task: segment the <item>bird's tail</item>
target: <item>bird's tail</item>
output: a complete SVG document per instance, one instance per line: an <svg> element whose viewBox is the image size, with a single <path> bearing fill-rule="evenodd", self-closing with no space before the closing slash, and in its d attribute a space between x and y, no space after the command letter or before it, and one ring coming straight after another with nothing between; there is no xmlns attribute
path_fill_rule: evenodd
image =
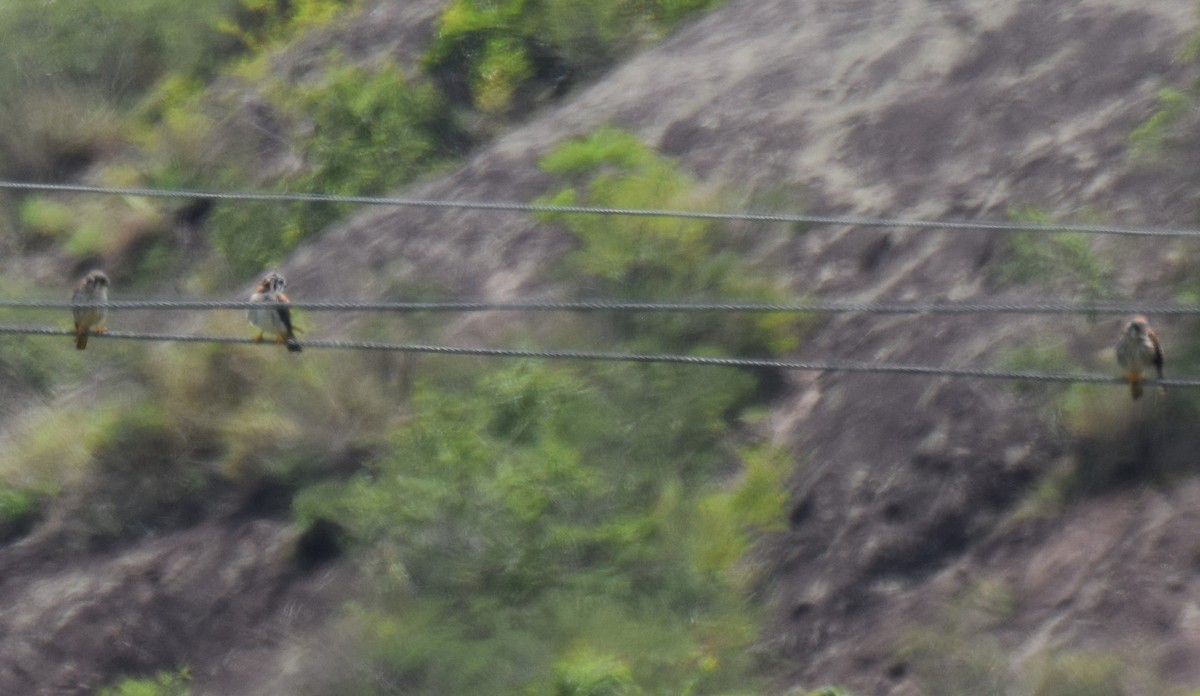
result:
<svg viewBox="0 0 1200 696"><path fill-rule="evenodd" d="M1141 378L1135 377L1130 379L1130 384L1132 399L1135 401L1141 397L1143 393L1143 384Z"/></svg>
<svg viewBox="0 0 1200 696"><path fill-rule="evenodd" d="M75 346L78 350L86 350L88 339L88 330L85 328L77 325L75 331L76 331Z"/></svg>
<svg viewBox="0 0 1200 696"><path fill-rule="evenodd" d="M285 343L288 351L298 353L302 351L301 347L294 335L293 331L289 328L285 339Z"/></svg>

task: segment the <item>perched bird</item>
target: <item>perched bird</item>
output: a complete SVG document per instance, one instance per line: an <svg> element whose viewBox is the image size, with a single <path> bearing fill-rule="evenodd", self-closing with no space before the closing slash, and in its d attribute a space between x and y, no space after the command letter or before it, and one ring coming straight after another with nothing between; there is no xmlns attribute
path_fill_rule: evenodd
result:
<svg viewBox="0 0 1200 696"><path fill-rule="evenodd" d="M1146 369L1153 364L1159 379L1163 379L1163 367L1164 357L1162 348L1157 335L1144 316L1136 315L1128 322L1116 347L1116 354L1119 365L1125 370L1125 376L1131 387L1132 397L1135 401L1142 395Z"/></svg>
<svg viewBox="0 0 1200 696"><path fill-rule="evenodd" d="M287 307L263 307L248 310L248 318L251 324L258 328L260 332L254 340L256 344L262 340L264 333L274 334L276 343L285 343L289 352L301 352L301 347L294 335L290 311ZM272 271L262 279L251 296L250 302L273 303L287 303L289 300L283 292L286 282L282 275Z"/></svg>
<svg viewBox="0 0 1200 696"><path fill-rule="evenodd" d="M75 329L75 345L78 350L86 349L89 333L102 333L106 330L103 324L106 317L106 309L102 307L74 307L72 310ZM99 270L93 270L85 275L72 294L72 302L91 303L106 302L109 279L105 273Z"/></svg>

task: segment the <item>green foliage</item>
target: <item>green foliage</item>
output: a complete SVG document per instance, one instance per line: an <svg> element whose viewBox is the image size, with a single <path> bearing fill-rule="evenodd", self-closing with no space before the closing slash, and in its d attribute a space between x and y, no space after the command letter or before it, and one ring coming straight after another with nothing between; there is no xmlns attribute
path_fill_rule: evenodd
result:
<svg viewBox="0 0 1200 696"><path fill-rule="evenodd" d="M340 13L354 4L353 0L236 0L236 10L218 23L218 28L227 35L235 37L248 51L261 52L274 45L282 44L306 30L326 25Z"/></svg>
<svg viewBox="0 0 1200 696"><path fill-rule="evenodd" d="M787 452L780 448L761 446L739 452L743 468L740 481L734 486L713 492L698 501L698 517L695 524L704 531L696 536L693 562L696 566L712 572L729 573L731 578L736 579L737 564L745 558L752 546L754 539L764 532L783 529L788 494L785 484L794 467L794 462Z"/></svg>
<svg viewBox="0 0 1200 696"><path fill-rule="evenodd" d="M553 693L557 696L631 696L640 692L633 683L631 671L624 661L614 656L598 653L589 646L584 646L567 655L554 665L555 681Z"/></svg>
<svg viewBox="0 0 1200 696"><path fill-rule="evenodd" d="M405 415L394 393L394 385L367 356L349 356L307 351L300 357L284 353L282 347L265 345L254 347L198 346L183 350L173 347L156 348L144 365L149 391L147 398L186 439L219 453L218 473L227 480L246 485L269 482L287 487L306 485L312 478L336 467L355 452L375 447L386 431ZM240 316L228 317L228 324L212 329L217 333L253 332Z"/></svg>
<svg viewBox="0 0 1200 696"><path fill-rule="evenodd" d="M924 693L934 696L950 696L959 694L1057 696L1120 696L1126 693L1123 680L1139 674L1142 660L1123 661L1113 654L1093 651L1050 649L1014 660L996 635L1003 634L995 628L1013 617L1017 600L1011 587L1001 580L984 578L945 605L940 615L933 623L911 629L899 643L897 657L909 664ZM1161 693L1165 688L1150 676L1147 693Z"/></svg>
<svg viewBox="0 0 1200 696"><path fill-rule="evenodd" d="M825 686L807 692L804 696L855 696L850 692L835 686Z"/></svg>
<svg viewBox="0 0 1200 696"><path fill-rule="evenodd" d="M1111 655L1087 652L1072 652L1052 656L1045 661L1036 680L1033 696L1122 696L1126 693L1121 684L1122 667L1120 662Z"/></svg>
<svg viewBox="0 0 1200 696"><path fill-rule="evenodd" d="M147 185L170 188L195 188L213 184L224 173L246 168L252 155L238 150L235 134L219 131L207 100L208 95L203 82L180 74L172 74L164 79L145 97L132 114L130 139L140 148L141 160L137 175L123 184L128 186Z"/></svg>
<svg viewBox="0 0 1200 696"><path fill-rule="evenodd" d="M1048 285L1058 290L1078 289L1082 293L1095 298L1107 298L1113 295L1113 270L1110 262L1096 253L1092 247L1092 236L1084 233L1031 231L1014 233L1008 236L1008 255L998 267L999 278L1002 282L1024 284L1036 282ZM1009 214L1015 221L1042 224L1054 222L1046 212L1031 206L1010 209Z"/></svg>
<svg viewBox="0 0 1200 696"><path fill-rule="evenodd" d="M957 696L964 694L983 696L1007 696L1011 679L1006 670L1006 657L1002 648L993 637L973 631L951 621L950 625L911 629L901 642L900 657L909 663L929 696Z"/></svg>
<svg viewBox="0 0 1200 696"><path fill-rule="evenodd" d="M34 0L9 0L0 6L0 37L11 59L0 73L7 93L14 94L13 87L41 87L48 81L96 91L103 98L116 102L136 96L169 71L194 72L198 66L208 65L218 39L215 26L218 18L232 6L232 0L200 0L184 3L167 0L60 0L51 4Z"/></svg>
<svg viewBox="0 0 1200 696"><path fill-rule="evenodd" d="M598 294L638 300L699 301L727 298L745 301L783 302L786 296L760 269L753 268L725 244L723 234L710 221L650 216L615 220L604 216L556 214L545 218L563 224L579 239L580 248L566 259L571 273L594 277ZM540 167L564 180L566 187L538 202L551 205L588 205L641 209L704 209L709 201L698 193L699 185L672 161L651 151L630 134L614 128L602 128L589 136L560 145L540 160ZM616 328L642 349L700 350L708 346L718 346L737 353L779 353L795 348L802 330L794 317L784 314L729 317L671 314L650 316L625 314Z"/></svg>
<svg viewBox="0 0 1200 696"><path fill-rule="evenodd" d="M1078 368L1078 359L1072 355L1064 337L1058 336L1049 339L1015 347L1005 352L999 362L1004 369L1018 371L1049 372L1067 372ZM1069 387L1065 384L1019 381L1012 384L1014 388L1022 393L1049 395L1062 395Z"/></svg>
<svg viewBox="0 0 1200 696"><path fill-rule="evenodd" d="M118 113L109 103L82 88L63 85L54 87L16 88L21 97L0 102L0 120L6 125L0 132L0 174L12 178L60 178L78 170L104 154L111 153L121 145L122 136Z"/></svg>
<svg viewBox="0 0 1200 696"><path fill-rule="evenodd" d="M129 255L132 249L149 238L165 236L166 228L164 219L156 208L139 199L130 197L120 198L61 199L41 196L30 196L23 201L20 208L20 219L27 232L27 246L38 247L47 242L57 242L62 250L79 260ZM110 273L118 270L110 267Z"/></svg>
<svg viewBox="0 0 1200 696"><path fill-rule="evenodd" d="M42 235L55 236L66 235L75 224L75 213L70 206L48 197L35 195L24 199L20 206L20 220L23 225L35 232Z"/></svg>
<svg viewBox="0 0 1200 696"><path fill-rule="evenodd" d="M1193 106L1193 97L1185 91L1175 88L1164 88L1158 91L1155 111L1151 116L1131 132L1128 139L1135 157L1148 159L1163 153L1168 145L1179 141L1187 135L1180 131L1186 116Z"/></svg>
<svg viewBox="0 0 1200 696"><path fill-rule="evenodd" d="M0 173L12 178L58 177L81 168L103 154L119 148L124 134L119 114L171 70L190 75L207 74L224 53L215 21L232 6L234 0L203 0L181 3L170 0L61 0L49 3L38 0L11 0L0 5L0 41L10 59L0 65L0 91L10 97L0 101L0 120L6 124L0 132Z"/></svg>
<svg viewBox="0 0 1200 696"><path fill-rule="evenodd" d="M37 493L24 489L4 487L0 489L0 525L7 524L25 517L32 513L36 505L38 498Z"/></svg>
<svg viewBox="0 0 1200 696"><path fill-rule="evenodd" d="M5 445L0 472L6 484L21 488L55 494L65 484L77 481L82 477L90 460L93 444L100 433L107 429L116 417L120 406L112 403L99 403L87 407L77 404L61 404L54 408L29 409L16 419Z"/></svg>
<svg viewBox="0 0 1200 696"><path fill-rule="evenodd" d="M463 147L465 138L438 92L430 85L407 82L399 70L391 66L371 73L355 67L330 67L320 84L299 88L280 97L284 110L311 118L313 134L304 144L304 157L310 166L302 173L277 182L276 188L350 195L378 195L403 185L447 161ZM251 275L272 264L298 244L351 210L350 206L319 203L221 206L213 216L214 240L237 276Z"/></svg>
<svg viewBox="0 0 1200 696"><path fill-rule="evenodd" d="M441 15L436 39L424 58L425 66L452 99L470 103L486 114L503 114L524 99L532 101L599 72L644 39L659 36L686 17L719 4L719 0L644 0L632 3L621 0L546 0L538 3L525 0L453 0Z"/></svg>
<svg viewBox="0 0 1200 696"><path fill-rule="evenodd" d="M5 542L28 531L44 505L45 495L37 491L0 485L0 542Z"/></svg>
<svg viewBox="0 0 1200 696"><path fill-rule="evenodd" d="M100 690L99 696L190 696L192 692L188 685L191 679L189 668L184 667L175 672L161 672L153 678L138 679L134 678L126 679L115 685Z"/></svg>
<svg viewBox="0 0 1200 696"><path fill-rule="evenodd" d="M763 449L748 455L740 484L727 493L708 483L731 455L722 446L725 415L750 393L751 379L734 371L706 374L660 366L617 366L592 370L526 363L481 375L459 388L419 379L414 389L411 419L395 433L389 452L347 483L327 482L303 491L294 503L299 521L336 520L374 560L382 595L378 604L360 606L351 616L378 670L407 684L413 693L520 693L539 687L562 693L719 692L746 679L751 660L743 651L754 639L754 617L727 571L747 547L736 533L708 539L715 528L751 531L771 527L783 516L775 488L784 459ZM725 538L732 549L715 548Z"/></svg>
<svg viewBox="0 0 1200 696"><path fill-rule="evenodd" d="M189 454L194 445L155 407L145 404L121 412L92 434L89 444L91 460L81 481L69 489L65 504L70 516L66 526L67 546L89 548L156 529L173 527L189 521L199 514L208 477Z"/></svg>

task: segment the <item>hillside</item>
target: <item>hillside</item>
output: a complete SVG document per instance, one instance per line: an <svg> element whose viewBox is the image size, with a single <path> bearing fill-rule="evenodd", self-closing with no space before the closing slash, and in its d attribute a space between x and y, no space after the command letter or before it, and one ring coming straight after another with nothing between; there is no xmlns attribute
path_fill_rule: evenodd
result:
<svg viewBox="0 0 1200 696"><path fill-rule="evenodd" d="M759 377L765 416L744 419L739 434L782 446L789 456L787 528L759 535L753 554L762 567L751 589L768 611L755 650L778 693L834 684L857 694L1070 693L1071 686L1105 684L1111 694L1200 688L1200 632L1193 598L1200 582L1192 523L1200 511L1190 421L1197 409L1183 392L1129 406L1124 388L1071 389L945 378L797 372ZM557 101L549 101L468 151L465 161L402 189L416 198L525 201L552 194L561 183L541 163L557 146L610 125L628 131L727 201L755 209L907 218L1003 220L1024 208L1053 219L1186 227L1194 225L1196 158L1133 162L1128 135L1154 112L1157 89L1190 83L1195 67L1176 56L1196 24L1194 2L1169 0L1134 8L1114 0L784 2L731 0ZM137 514L155 522L147 535L73 548L73 516L104 520L91 504L128 505L128 491L107 491L102 476L89 481L82 514L69 501L10 537L0 557L0 693L88 693L122 675L150 675L188 665L193 694L338 693L337 675L370 670L340 651L344 602L361 599L365 564L295 524L277 481L207 479L200 506L164 504ZM280 265L294 297L390 298L412 292L467 299L588 296L597 287L551 270L582 243L557 222L514 213L412 208L358 210L297 247ZM1014 280L1017 238L974 232L822 227L801 230L766 224L736 227L742 257L764 262L785 277L788 296L861 300L1090 299L1095 285L1075 267ZM986 315L907 317L839 314L808 327L787 357L964 366L1004 366L1021 348L1058 350L1063 364L1107 371L1117 318ZM1088 250L1112 264L1103 274L1105 297L1173 300L1186 285L1192 250L1182 242L1096 238ZM384 55L410 61L403 26L429 33L438 3L382 3L347 28L313 34L280 61L299 74L307 56L335 46L355 58ZM496 313L457 321L439 336L459 344L574 338L548 317L518 319ZM320 476L347 479L379 451L333 426ZM1157 318L1171 368L1195 359L1182 344L1193 328L1185 319ZM64 399L110 389L121 367L90 375ZM212 442L187 432L177 449L204 463ZM319 331L335 333L352 322L329 318ZM155 496L176 490L148 474ZM376 692L403 693L405 684L380 682ZM233 359L234 378L259 364ZM356 384L336 403L354 403Z"/></svg>
<svg viewBox="0 0 1200 696"><path fill-rule="evenodd" d="M735 1L616 71L563 106L504 137L457 173L415 191L420 197L525 200L547 186L533 162L548 146L607 122L629 128L708 182L777 191L816 212L936 219L1006 219L1011 209L1032 204L1058 219L1092 219L1146 225L1187 226L1193 221L1195 165L1135 167L1126 138L1152 111L1157 88L1186 82L1192 69L1175 58L1185 34L1195 23L1191 2L1133 8L1117 3L860 3L853 6ZM1008 384L901 377L792 374L765 427L792 447L798 461L790 532L770 545L775 567L769 589L778 612L767 643L782 654L793 684L839 683L861 694L907 693L929 689L930 672L955 671L914 649L911 660L899 647L921 625L944 630L945 612L989 587L1010 604L980 622L999 644L986 656L993 681L1011 664L1018 673L1035 674L1047 652L1080 650L1134 657L1124 680L1161 678L1172 684L1197 684L1190 602L1195 575L1187 529L1194 483L1125 486L1043 518L1023 512L1044 478L1075 454L1075 439L1049 417L1057 393L1017 390ZM505 298L539 290L538 271L558 238L523 217L465 212L371 211L296 255L288 265L303 282L353 293L350 269L365 265L395 275L426 271L465 297ZM987 234L818 228L791 242L766 234L755 253L785 258L796 295L861 299L953 300L1062 297L1079 289L1047 280L1016 286L996 281L1007 241ZM1104 370L1119 321L1020 317L852 317L831 318L799 350L799 357L957 365L994 365L1012 348L1065 337L1081 364ZM1116 296L1144 299L1168 298L1181 269L1179 244L1096 241L1115 258ZM1154 449L1140 465L1154 469Z"/></svg>

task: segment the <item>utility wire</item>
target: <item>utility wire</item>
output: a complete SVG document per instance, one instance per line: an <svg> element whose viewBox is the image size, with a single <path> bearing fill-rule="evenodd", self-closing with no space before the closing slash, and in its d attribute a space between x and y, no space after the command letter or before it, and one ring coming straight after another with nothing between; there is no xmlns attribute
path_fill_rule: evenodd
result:
<svg viewBox="0 0 1200 696"><path fill-rule="evenodd" d="M1085 225L1066 223L1022 223L993 221L933 220L739 212L712 212L689 210L616 208L589 206L565 206L496 201L447 200L305 193L224 192L130 187L109 187L75 184L0 181L0 189L170 198L203 199L222 201L313 202L451 209L466 209L529 213L601 215L683 218L711 220L768 222L842 226L942 230L966 230L1000 232L1066 232L1145 237L1177 237L1200 238L1200 230L1104 225Z"/></svg>
<svg viewBox="0 0 1200 696"><path fill-rule="evenodd" d="M357 341L320 340L307 340L300 343L304 348L377 351L461 356L590 361L681 364L685 365L826 372L900 374L904 375L1068 383L1126 383L1124 379L1110 375L1058 373L1034 371L832 361L805 362L750 358L698 356L671 354L644 354L565 350L533 350L502 348L468 347ZM161 334L111 331L92 335L92 339L110 339L143 341L233 344L255 344L254 339L228 336ZM13 334L55 336L74 336L74 331L53 328L0 325L0 334ZM1163 380L1147 379L1145 384L1177 387L1200 387L1200 378L1174 378ZM268 343L269 348L283 350Z"/></svg>
<svg viewBox="0 0 1200 696"><path fill-rule="evenodd" d="M34 300L0 299L0 308L23 309L66 309L80 307L103 307L110 310L208 311L284 307L314 311L369 312L486 312L490 311L543 312L557 311L586 312L833 313L920 314L1079 314L1110 315L1142 314L1163 316L1200 315L1200 305L1133 303L994 302L851 302L835 300L787 303L719 302L645 302L598 300L576 301L520 301L504 302L456 301L357 302L351 301L303 301L284 304L245 301L205 300L114 300L92 303L67 300Z"/></svg>

